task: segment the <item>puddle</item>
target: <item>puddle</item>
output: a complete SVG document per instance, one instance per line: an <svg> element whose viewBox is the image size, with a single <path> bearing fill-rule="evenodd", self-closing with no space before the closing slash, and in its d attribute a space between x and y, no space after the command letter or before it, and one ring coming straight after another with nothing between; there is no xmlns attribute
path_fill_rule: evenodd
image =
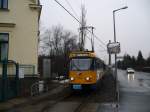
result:
<svg viewBox="0 0 150 112"><path fill-rule="evenodd" d="M132 81L135 80L135 74L128 74L128 81Z"/></svg>

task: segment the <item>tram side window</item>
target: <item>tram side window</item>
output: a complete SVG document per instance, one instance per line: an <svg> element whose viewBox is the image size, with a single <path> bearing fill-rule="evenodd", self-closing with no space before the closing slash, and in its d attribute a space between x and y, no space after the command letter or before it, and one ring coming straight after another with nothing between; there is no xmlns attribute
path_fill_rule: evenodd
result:
<svg viewBox="0 0 150 112"><path fill-rule="evenodd" d="M96 61L96 69L104 69L104 66L102 62L98 61Z"/></svg>
<svg viewBox="0 0 150 112"><path fill-rule="evenodd" d="M95 66L94 69L95 67L95 71L98 67L96 59L95 62Z"/></svg>
<svg viewBox="0 0 150 112"><path fill-rule="evenodd" d="M99 69L103 68L103 66L101 62L99 62Z"/></svg>
<svg viewBox="0 0 150 112"><path fill-rule="evenodd" d="M100 63L98 61L98 63L97 66L98 64L98 69L100 69Z"/></svg>
<svg viewBox="0 0 150 112"><path fill-rule="evenodd" d="M100 64L96 59L96 64L95 62L96 66L96 69L100 69Z"/></svg>
<svg viewBox="0 0 150 112"><path fill-rule="evenodd" d="M7 33L0 33L0 61L7 60L8 58L8 40L9 34Z"/></svg>
<svg viewBox="0 0 150 112"><path fill-rule="evenodd" d="M106 70L106 66L107 65L103 64L103 69Z"/></svg>

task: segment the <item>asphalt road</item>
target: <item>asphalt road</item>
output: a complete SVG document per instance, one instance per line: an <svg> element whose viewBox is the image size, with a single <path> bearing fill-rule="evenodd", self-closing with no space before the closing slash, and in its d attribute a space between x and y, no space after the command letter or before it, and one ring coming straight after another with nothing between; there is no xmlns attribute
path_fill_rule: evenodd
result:
<svg viewBox="0 0 150 112"><path fill-rule="evenodd" d="M150 112L150 73L136 72L133 74L127 74L126 71L118 70L118 74L119 86L120 91L119 108L119 112Z"/></svg>

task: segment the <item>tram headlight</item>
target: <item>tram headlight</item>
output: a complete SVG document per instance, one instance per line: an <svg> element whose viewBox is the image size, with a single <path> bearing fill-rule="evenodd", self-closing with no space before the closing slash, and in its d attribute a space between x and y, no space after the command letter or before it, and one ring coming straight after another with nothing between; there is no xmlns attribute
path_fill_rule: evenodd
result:
<svg viewBox="0 0 150 112"><path fill-rule="evenodd" d="M87 82L89 79L90 81L90 77L86 77Z"/></svg>
<svg viewBox="0 0 150 112"><path fill-rule="evenodd" d="M74 77L71 77L70 80L73 81L74 79Z"/></svg>

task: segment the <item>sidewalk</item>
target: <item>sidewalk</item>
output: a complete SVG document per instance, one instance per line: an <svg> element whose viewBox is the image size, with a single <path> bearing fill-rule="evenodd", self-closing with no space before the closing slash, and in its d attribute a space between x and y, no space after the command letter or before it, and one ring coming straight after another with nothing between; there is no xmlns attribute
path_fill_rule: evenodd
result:
<svg viewBox="0 0 150 112"><path fill-rule="evenodd" d="M8 102L4 102L0 103L0 112L3 111L9 110L13 108L17 108L18 107L27 105L38 102L45 99L50 96L57 93L61 92L63 89L67 87L67 86L62 85L58 85L58 87L54 87L49 90L49 91L45 93L41 93L40 95L36 96L22 97L15 98L7 101Z"/></svg>

